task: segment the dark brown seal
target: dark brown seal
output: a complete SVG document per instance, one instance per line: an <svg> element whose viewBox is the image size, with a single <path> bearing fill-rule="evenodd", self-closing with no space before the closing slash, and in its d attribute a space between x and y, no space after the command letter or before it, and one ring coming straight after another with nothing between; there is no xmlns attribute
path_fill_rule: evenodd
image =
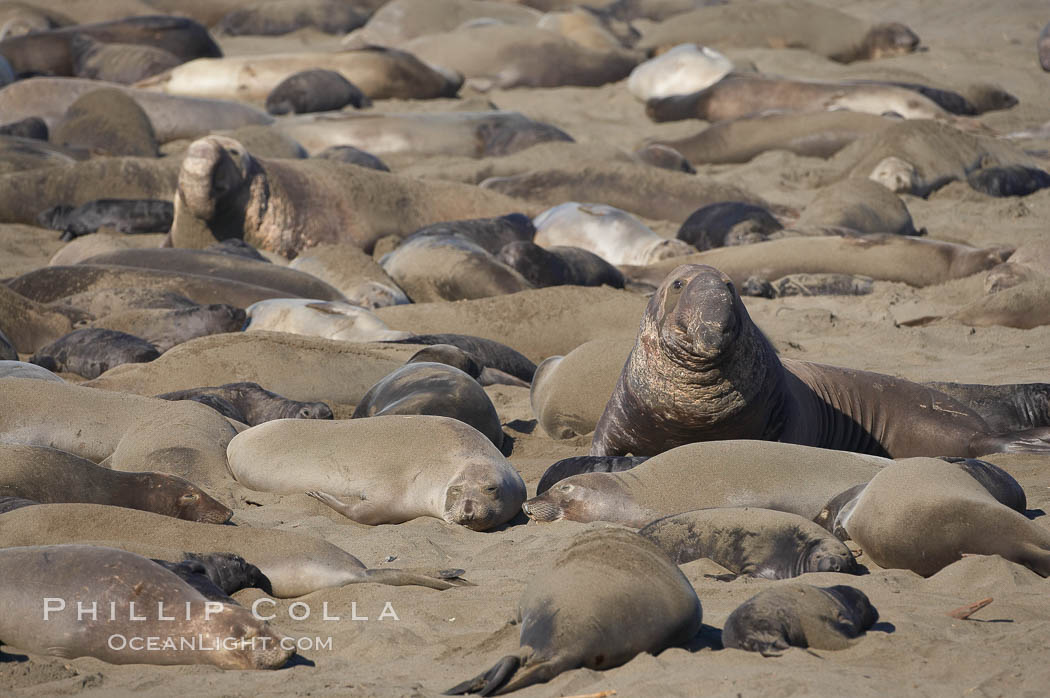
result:
<svg viewBox="0 0 1050 698"><path fill-rule="evenodd" d="M680 265L666 278L647 305L636 342L594 433L591 455L652 455L690 442L731 439L763 439L898 458L927 455L972 457L999 451L1050 452L1050 428L996 435L978 414L942 392L909 381L876 373L779 358L768 339L754 326L730 278L716 269L705 265Z"/></svg>

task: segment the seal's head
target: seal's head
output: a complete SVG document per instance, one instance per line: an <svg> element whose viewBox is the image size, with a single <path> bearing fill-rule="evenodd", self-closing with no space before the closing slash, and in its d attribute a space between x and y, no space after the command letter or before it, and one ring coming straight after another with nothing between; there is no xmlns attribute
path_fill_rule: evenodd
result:
<svg viewBox="0 0 1050 698"><path fill-rule="evenodd" d="M334 414L331 408L325 402L298 402L290 401L287 406L285 418L304 419L334 419Z"/></svg>
<svg viewBox="0 0 1050 698"><path fill-rule="evenodd" d="M143 509L190 521L220 524L227 522L233 514L232 510L225 506L192 483L180 477L163 473L145 473L143 486L146 500Z"/></svg>
<svg viewBox="0 0 1050 698"><path fill-rule="evenodd" d="M649 341L656 339L667 356L677 363L687 366L694 364L697 360L714 361L730 349L751 321L731 279L715 268L703 265L682 265L669 274L649 302L639 339Z"/></svg>
<svg viewBox="0 0 1050 698"><path fill-rule="evenodd" d="M863 57L871 59L885 58L907 54L915 51L919 48L920 39L911 29L901 23L891 22L876 25L869 31L864 40L865 53Z"/></svg>
<svg viewBox="0 0 1050 698"><path fill-rule="evenodd" d="M208 612L205 622L205 611L201 611L201 627L199 631L202 647L217 647L211 658L214 665L224 669L244 669L251 670L280 668L296 653L293 640L279 632L265 621L257 619L249 609L230 604L222 604L221 610ZM237 642L230 642L228 638L235 638Z"/></svg>
<svg viewBox="0 0 1050 698"><path fill-rule="evenodd" d="M617 480L604 473L586 473L567 478L556 483L542 494L529 500L522 505L523 511L532 519L539 522L549 522L567 520L580 522L605 521L622 522L624 512L629 509L633 510L634 506L627 493L623 491ZM632 512L629 517L632 522L638 518Z"/></svg>
<svg viewBox="0 0 1050 698"><path fill-rule="evenodd" d="M241 143L231 138L211 135L194 141L187 150L178 178L178 200L196 217L205 221L211 221L224 212L228 203L244 188L257 164Z"/></svg>
<svg viewBox="0 0 1050 698"><path fill-rule="evenodd" d="M845 585L836 585L829 587L824 587L822 590L834 597L847 609L851 612L851 618L858 620L857 632L870 627L878 620L879 614L866 595L859 589Z"/></svg>
<svg viewBox="0 0 1050 698"><path fill-rule="evenodd" d="M459 524L476 531L484 531L503 524L515 516L526 497L525 485L520 476L500 454L501 464L495 468L490 458L486 458L464 465L446 487L442 511L445 522Z"/></svg>
<svg viewBox="0 0 1050 698"><path fill-rule="evenodd" d="M854 573L857 566L855 558L847 547L839 540L824 538L815 538L809 544L804 553L800 556L798 574L802 574L806 572L831 572Z"/></svg>

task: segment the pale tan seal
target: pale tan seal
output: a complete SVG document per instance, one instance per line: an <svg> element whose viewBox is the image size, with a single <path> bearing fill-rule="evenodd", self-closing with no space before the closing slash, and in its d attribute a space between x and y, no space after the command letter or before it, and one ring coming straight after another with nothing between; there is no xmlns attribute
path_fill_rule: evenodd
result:
<svg viewBox="0 0 1050 698"><path fill-rule="evenodd" d="M227 448L231 471L240 483L251 489L282 493L306 492L355 521L366 524L399 523L425 515L478 530L492 529L515 517L526 495L524 481L491 441L471 426L447 417L393 415L347 421L277 420L245 430Z"/></svg>

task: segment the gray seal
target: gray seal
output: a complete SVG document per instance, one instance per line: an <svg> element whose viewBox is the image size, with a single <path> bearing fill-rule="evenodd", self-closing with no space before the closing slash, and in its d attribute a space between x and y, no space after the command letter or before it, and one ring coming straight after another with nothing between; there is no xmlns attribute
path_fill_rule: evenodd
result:
<svg viewBox="0 0 1050 698"><path fill-rule="evenodd" d="M737 575L778 579L794 578L808 572L834 572L853 573L857 571L856 561L845 544L815 523L795 514L770 510L743 507L702 509L658 519L638 532L666 552L676 564L684 564L700 558L709 558Z"/></svg>
<svg viewBox="0 0 1050 698"><path fill-rule="evenodd" d="M657 654L667 648L681 645L692 639L701 629L702 607L689 581L662 551L633 532L612 528L586 532L530 581L519 603L520 630L520 653L505 657L489 670L446 691L446 695L478 694L499 695L550 680L561 673L583 666L597 671L620 666L642 652Z"/></svg>
<svg viewBox="0 0 1050 698"><path fill-rule="evenodd" d="M51 371L75 373L89 379L96 378L111 368L122 364L148 362L157 358L161 355L155 346L143 339L123 332L96 328L86 328L74 331L38 350L31 356L30 362Z"/></svg>
<svg viewBox="0 0 1050 698"><path fill-rule="evenodd" d="M725 647L761 653L764 656L773 656L791 647L831 650L845 649L854 640L877 622L879 614L863 592L853 587L842 585L819 587L806 584L799 584L768 589L754 596L731 613L722 632L722 642Z"/></svg>

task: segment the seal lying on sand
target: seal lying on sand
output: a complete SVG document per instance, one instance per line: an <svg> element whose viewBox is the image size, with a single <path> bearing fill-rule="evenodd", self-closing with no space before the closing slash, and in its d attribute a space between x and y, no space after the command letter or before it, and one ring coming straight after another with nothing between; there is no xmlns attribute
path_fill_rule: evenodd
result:
<svg viewBox="0 0 1050 698"><path fill-rule="evenodd" d="M765 590L750 599L731 613L722 632L723 645L728 648L759 652L764 656L771 656L792 646L806 648L830 650L846 649L853 640L875 624L880 616L864 593L853 587L842 585L819 587L806 584L794 584Z"/></svg>
<svg viewBox="0 0 1050 698"><path fill-rule="evenodd" d="M536 488L536 496L541 495L558 482L574 475L595 472L621 472L625 470L629 470L646 461L648 457L620 456L576 456L557 461L545 470Z"/></svg>
<svg viewBox="0 0 1050 698"><path fill-rule="evenodd" d="M251 426L278 419L333 419L332 409L323 402L302 402L288 399L267 390L252 382L238 382L215 387L204 387L161 394L155 397L167 400L194 400L210 404L201 398L208 396L217 397L229 403L236 411L238 420Z"/></svg>
<svg viewBox="0 0 1050 698"><path fill-rule="evenodd" d="M73 331L48 345L37 350L30 359L30 362L52 371L75 373L89 379L97 377L112 367L128 363L149 362L159 357L160 353L155 346L143 339L120 331L97 328L86 328Z"/></svg>
<svg viewBox="0 0 1050 698"><path fill-rule="evenodd" d="M57 449L0 443L0 495L23 497L41 503L91 503L125 507L162 514L185 520L209 523L225 523L233 512L191 483L177 476L153 472L133 473L116 471L97 466L89 461Z"/></svg>
<svg viewBox="0 0 1050 698"><path fill-rule="evenodd" d="M591 472L569 477L554 484L548 491L524 503L525 514L538 521L572 520L581 522L606 521L639 528L661 517L711 507L752 507L789 512L812 520L830 499L849 488L866 482L891 461L876 457L769 442L735 440L692 444L667 451L623 472Z"/></svg>
<svg viewBox="0 0 1050 698"><path fill-rule="evenodd" d="M688 580L663 552L634 533L613 528L590 531L578 537L544 572L532 578L519 603L521 651L503 658L489 670L446 691L448 695L468 694L497 695L511 692L533 684L548 681L563 672L580 667L602 670L622 665L641 652L657 654L667 648L687 643L701 630L702 606Z"/></svg>
<svg viewBox="0 0 1050 698"><path fill-rule="evenodd" d="M83 545L53 545L0 549L0 571L5 581L4 606L25 612L7 613L0 620L0 637L6 644L37 653L69 658L91 656L113 664L210 664L226 669L279 669L295 652L293 642L289 650L286 637L239 605L211 602L170 571L140 555L116 549ZM93 608L96 604L110 609L115 620L86 620L74 607ZM149 635L170 638L175 648L160 647L127 641L128 636ZM114 636L126 639L123 644L113 641ZM177 640L190 640L189 649Z"/></svg>
<svg viewBox="0 0 1050 698"><path fill-rule="evenodd" d="M38 220L47 227L63 231L62 240L66 241L95 232L105 225L125 234L165 232L170 229L173 213L173 204L168 200L138 199L103 199L89 202L78 207L58 206L41 213Z"/></svg>
<svg viewBox="0 0 1050 698"><path fill-rule="evenodd" d="M695 249L682 241L663 238L651 230L635 217L620 209L602 204L567 202L543 212L533 220L536 227L535 243L543 247L562 246L573 246L592 252L613 265L629 264L642 265L691 253Z"/></svg>
<svg viewBox="0 0 1050 698"><path fill-rule="evenodd" d="M497 527L515 517L527 493L520 475L484 435L462 422L447 417L394 415L346 421L282 420L250 428L231 441L228 450L230 469L239 482L251 489L281 493L306 492L358 523L373 525L402 522L428 515L479 531Z"/></svg>
<svg viewBox="0 0 1050 698"><path fill-rule="evenodd" d="M856 561L846 545L817 524L798 515L771 510L742 507L702 509L659 519L642 528L638 533L665 551L675 563L681 565L703 557L710 559L738 575L780 579L792 578L808 572L839 572L850 573L856 571Z"/></svg>
<svg viewBox="0 0 1050 698"><path fill-rule="evenodd" d="M411 333L392 330L370 310L343 302L293 298L276 298L257 302L247 309L248 323L244 331L261 331L282 332L347 341L366 342L409 338Z"/></svg>
<svg viewBox="0 0 1050 698"><path fill-rule="evenodd" d="M356 583L377 583L395 586L414 585L443 590L469 583L457 577L463 570L442 570L368 569L354 556L342 549L321 539L288 531L197 523L130 509L90 504L43 504L26 507L4 514L0 528L0 547L10 547L67 543L98 543L170 561L179 561L189 553L229 552L241 557L261 570L275 598L287 598L305 595L321 589Z"/></svg>
<svg viewBox="0 0 1050 698"><path fill-rule="evenodd" d="M591 455L652 455L681 444L707 440L757 438L901 458L912 456L975 456L998 451L1050 452L1050 428L999 435L976 413L947 395L915 383L889 376L778 357L769 342L751 320L731 280L716 268L700 265L683 265L672 271L647 305L636 343L597 426L591 446Z"/></svg>

